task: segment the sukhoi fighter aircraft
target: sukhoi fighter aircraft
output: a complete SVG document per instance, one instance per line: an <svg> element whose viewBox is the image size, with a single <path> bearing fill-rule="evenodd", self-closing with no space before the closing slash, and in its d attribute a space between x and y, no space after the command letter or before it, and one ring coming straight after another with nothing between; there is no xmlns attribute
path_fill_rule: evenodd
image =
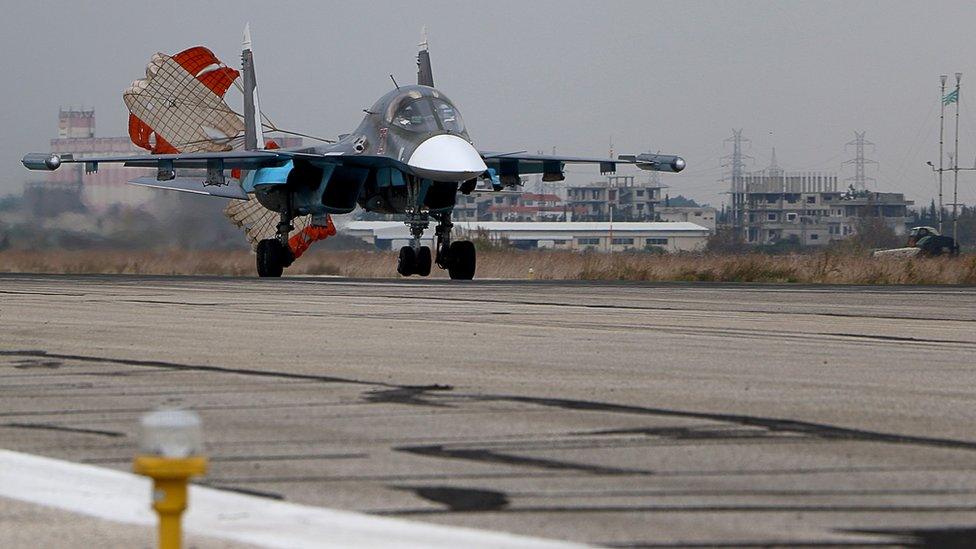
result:
<svg viewBox="0 0 976 549"><path fill-rule="evenodd" d="M458 192L469 195L483 181L496 191L521 184L520 174L541 174L544 181L562 181L566 163L598 164L602 174L614 172L617 164L632 164L643 170L680 172L686 164L679 156L653 154L621 155L616 158L589 158L480 151L474 146L456 104L434 85L426 38L418 55L418 85L397 86L368 109L358 128L330 143L309 147L274 149L265 141L249 31L246 27L242 60L243 125L238 115L216 108L193 122L231 134L242 125L243 141L237 150L228 145L191 152L176 148L156 134L152 155L75 157L68 154L29 153L22 160L27 169L54 170L67 163L84 163L86 173L96 172L100 163L121 163L126 166L156 169L156 176L140 177L130 183L259 203L263 213L272 216L273 233L255 242L258 276L278 277L307 246L296 248L293 235L295 218L308 217L312 228L333 229L329 215L351 213L357 205L367 211L401 215L413 236L412 244L400 249L397 267L399 274L427 276L433 264L448 271L452 279L472 279L475 273L476 251L472 241L452 240L452 213ZM205 74L201 65L210 63L205 47L183 51L179 59L157 54L146 75L161 81L177 60L194 77L185 85L168 87L150 80L136 81L125 97L132 113L164 122L169 109L189 105L188 90L202 89L192 108L204 103L222 104L222 94L239 73L225 66ZM149 127L133 115L130 119L130 134L147 148ZM436 222L434 254L420 239L432 220ZM213 98L199 83L220 94Z"/></svg>

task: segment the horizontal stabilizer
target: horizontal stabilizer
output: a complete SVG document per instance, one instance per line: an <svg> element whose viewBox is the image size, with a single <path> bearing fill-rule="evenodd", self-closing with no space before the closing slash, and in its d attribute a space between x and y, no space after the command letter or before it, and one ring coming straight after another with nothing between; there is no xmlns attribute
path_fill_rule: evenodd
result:
<svg viewBox="0 0 976 549"><path fill-rule="evenodd" d="M226 185L206 185L202 179L184 177L179 177L166 181L160 181L151 176L137 178L129 181L130 184L176 191L207 195L218 197L247 200L248 196L238 182L229 180Z"/></svg>

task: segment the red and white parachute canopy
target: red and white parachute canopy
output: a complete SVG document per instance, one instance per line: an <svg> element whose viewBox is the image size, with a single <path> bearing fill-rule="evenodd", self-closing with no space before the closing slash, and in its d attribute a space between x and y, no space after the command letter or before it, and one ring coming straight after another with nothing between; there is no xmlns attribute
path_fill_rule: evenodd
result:
<svg viewBox="0 0 976 549"><path fill-rule="evenodd" d="M240 138L244 131L243 119L226 104L224 95L239 76L239 72L226 66L207 48L198 45L171 56L157 52L146 67L146 78L134 81L124 92L123 99L130 112L128 132L133 143L156 154L228 151L241 144ZM229 219L243 230L254 248L260 240L274 237L279 219L278 213L265 209L255 198L244 201L230 201L224 212ZM335 233L335 227L327 215L322 226L313 224L311 216L301 216L292 220L293 229L290 233L289 245L295 258L302 254L313 241L323 239ZM277 148L277 144L270 140L260 145L268 148ZM234 170L233 177L240 178L239 170Z"/></svg>
<svg viewBox="0 0 976 549"><path fill-rule="evenodd" d="M223 97L239 75L238 71L225 65L207 48L198 45L171 56L157 52L146 67L146 78L134 81L124 92L123 99L130 112L129 133L133 143L156 154L184 152L210 152L232 150L231 141L243 134L244 126L242 118L227 105Z"/></svg>

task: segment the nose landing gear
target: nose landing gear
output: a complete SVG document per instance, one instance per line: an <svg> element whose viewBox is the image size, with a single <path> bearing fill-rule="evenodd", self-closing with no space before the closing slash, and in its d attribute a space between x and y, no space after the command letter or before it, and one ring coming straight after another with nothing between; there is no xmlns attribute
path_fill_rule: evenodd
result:
<svg viewBox="0 0 976 549"><path fill-rule="evenodd" d="M415 250L412 246L405 246L400 249L397 265L397 272L403 276L410 276L415 274L421 276L427 276L430 274L432 259L430 247L422 246Z"/></svg>
<svg viewBox="0 0 976 549"><path fill-rule="evenodd" d="M436 253L433 261L438 267L448 270L451 279L460 280L472 280L476 267L476 251L473 243L469 241L451 241L451 231L453 227L449 213L429 214L439 221L435 229L436 241ZM427 277L430 273L432 260L430 247L420 245L420 239L430 220L425 218L408 221L414 238L413 245L401 247L397 264L397 272L403 276L419 275Z"/></svg>

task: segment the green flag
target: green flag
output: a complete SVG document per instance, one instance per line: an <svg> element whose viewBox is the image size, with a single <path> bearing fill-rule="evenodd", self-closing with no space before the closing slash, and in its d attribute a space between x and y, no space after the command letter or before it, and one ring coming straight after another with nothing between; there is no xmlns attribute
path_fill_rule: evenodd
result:
<svg viewBox="0 0 976 549"><path fill-rule="evenodd" d="M951 92L943 97L943 104L946 105L957 102L958 101L959 91L960 90L956 89Z"/></svg>

